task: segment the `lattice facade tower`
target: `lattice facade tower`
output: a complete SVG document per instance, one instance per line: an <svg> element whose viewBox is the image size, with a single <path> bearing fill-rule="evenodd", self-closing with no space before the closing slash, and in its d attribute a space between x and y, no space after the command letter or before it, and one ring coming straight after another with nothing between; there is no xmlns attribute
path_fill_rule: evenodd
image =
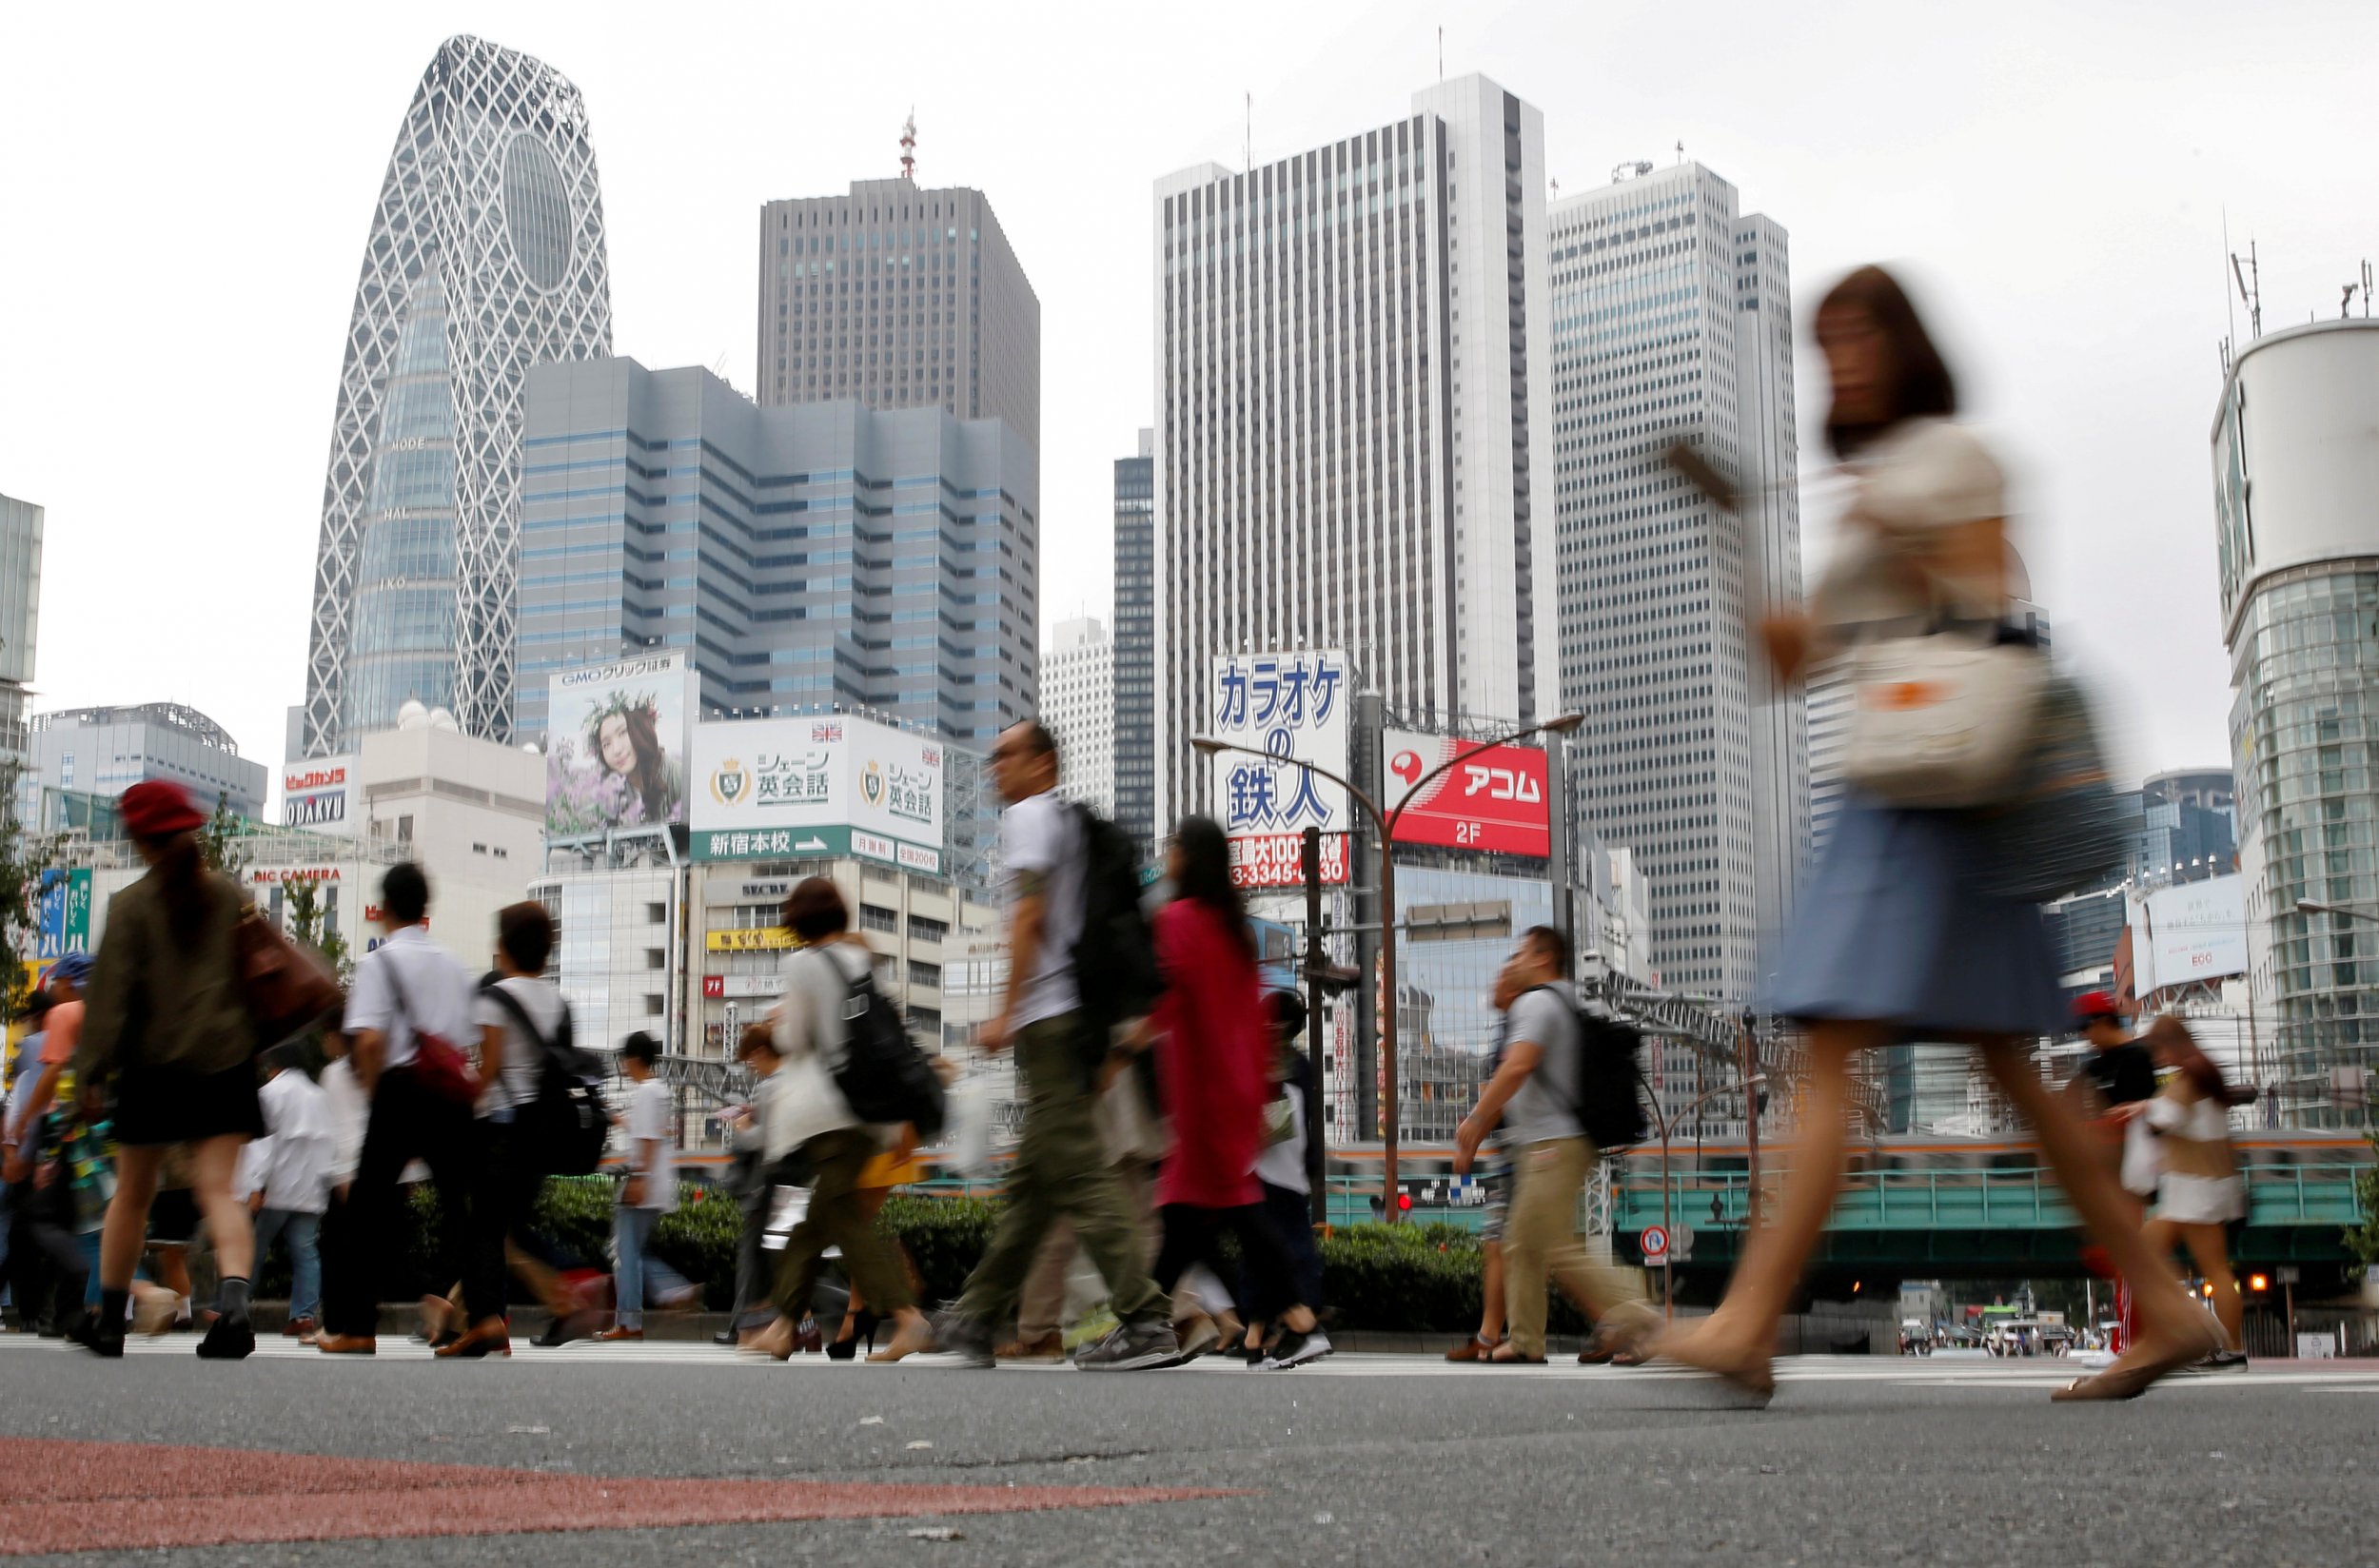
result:
<svg viewBox="0 0 2379 1568"><path fill-rule="evenodd" d="M609 355L612 321L600 191L584 105L575 86L539 60L466 35L444 43L423 78L395 144L365 249L338 395L318 554L303 735L305 755L350 750L362 734L391 727L407 698L451 709L463 733L508 741L511 729L523 386L532 363Z"/></svg>

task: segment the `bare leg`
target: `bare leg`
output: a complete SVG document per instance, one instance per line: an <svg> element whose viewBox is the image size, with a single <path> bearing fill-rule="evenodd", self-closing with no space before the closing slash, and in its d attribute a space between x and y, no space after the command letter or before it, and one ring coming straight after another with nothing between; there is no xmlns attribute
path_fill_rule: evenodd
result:
<svg viewBox="0 0 2379 1568"><path fill-rule="evenodd" d="M2181 1226L2181 1235L2202 1276L2212 1288L2212 1305L2232 1351L2243 1351L2243 1323L2244 1303L2227 1256L2227 1235L2221 1225L2197 1224Z"/></svg>
<svg viewBox="0 0 2379 1568"><path fill-rule="evenodd" d="M892 1188L861 1188L854 1195L862 1224L873 1225L889 1197ZM836 1342L855 1339L857 1319L865 1304L860 1287L855 1279L851 1284L847 1300L846 1313L836 1335ZM895 1322L906 1323L900 1314L895 1314ZM902 1262L908 1263L904 1252Z"/></svg>
<svg viewBox="0 0 2379 1568"><path fill-rule="evenodd" d="M144 1247L148 1215L165 1150L162 1147L122 1147L117 1163L118 1185L104 1222L101 1245L100 1280L103 1290L128 1290ZM187 1293L187 1274L179 1293Z"/></svg>
<svg viewBox="0 0 2379 1568"><path fill-rule="evenodd" d="M1775 1223L1751 1231L1741 1262L1719 1309L1701 1326L1675 1343L1698 1349L1690 1358L1697 1365L1765 1362L1773 1346L1777 1324L1796 1289L1838 1193L1847 1162L1851 1066L1856 1053L1884 1039L1883 1026L1866 1022L1830 1021L1817 1025L1810 1038L1810 1077L1801 1101L1801 1132L1793 1151Z"/></svg>
<svg viewBox="0 0 2379 1568"><path fill-rule="evenodd" d="M201 1211L216 1255L218 1277L249 1279L253 1265L253 1233L247 1206L232 1196L231 1186L245 1137L234 1135L209 1138L189 1147L193 1196Z"/></svg>
<svg viewBox="0 0 2379 1568"><path fill-rule="evenodd" d="M2094 1240L2106 1249L2112 1264L2132 1286L2140 1342L2117 1365L2165 1359L2197 1337L2197 1310L2137 1226L2135 1207L2106 1166L2101 1149L2079 1116L2042 1081L2027 1055L2009 1041L1983 1048L1983 1060L1998 1088L2033 1127L2042 1151Z"/></svg>
<svg viewBox="0 0 2379 1568"><path fill-rule="evenodd" d="M1481 1343L1491 1345L1500 1342L1504 1335L1506 1321L1504 1264L1501 1241L1488 1241L1483 1245L1483 1313L1477 1338Z"/></svg>

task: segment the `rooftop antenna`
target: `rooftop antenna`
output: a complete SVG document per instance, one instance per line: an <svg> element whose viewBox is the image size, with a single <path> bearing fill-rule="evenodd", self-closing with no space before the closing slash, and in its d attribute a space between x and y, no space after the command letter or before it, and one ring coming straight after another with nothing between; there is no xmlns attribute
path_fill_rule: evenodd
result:
<svg viewBox="0 0 2379 1568"><path fill-rule="evenodd" d="M2360 286L2359 283L2350 283L2343 286L2340 320L2350 319L2350 305L2357 291Z"/></svg>
<svg viewBox="0 0 2379 1568"><path fill-rule="evenodd" d="M1444 60L1444 29L1441 24L1437 29L1438 75L1441 83L1444 79L1445 72Z"/></svg>
<svg viewBox="0 0 2379 1568"><path fill-rule="evenodd" d="M1243 167L1252 172L1252 95L1249 91L1245 94L1243 139Z"/></svg>
<svg viewBox="0 0 2379 1568"><path fill-rule="evenodd" d="M914 179L916 130L913 106L904 126L899 144L902 149L900 161L903 180L913 183Z"/></svg>
<svg viewBox="0 0 2379 1568"><path fill-rule="evenodd" d="M2231 253L2231 264L2242 301L2249 304L2251 312L2251 328L2254 337L2260 339L2261 321L2258 264L2255 242L2251 239L2250 253L2243 271L2239 258L2234 251Z"/></svg>
<svg viewBox="0 0 2379 1568"><path fill-rule="evenodd" d="M1675 148L1678 158L1678 163L1681 166L1684 160L1684 146L1681 138L1675 145Z"/></svg>

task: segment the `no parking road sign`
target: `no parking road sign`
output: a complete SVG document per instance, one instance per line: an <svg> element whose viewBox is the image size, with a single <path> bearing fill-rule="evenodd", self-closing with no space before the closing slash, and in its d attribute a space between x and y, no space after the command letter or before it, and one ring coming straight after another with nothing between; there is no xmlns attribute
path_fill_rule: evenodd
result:
<svg viewBox="0 0 2379 1568"><path fill-rule="evenodd" d="M1642 1255L1647 1264L1665 1262L1669 1249L1669 1234L1663 1226L1650 1225L1643 1230L1641 1237L1641 1246Z"/></svg>

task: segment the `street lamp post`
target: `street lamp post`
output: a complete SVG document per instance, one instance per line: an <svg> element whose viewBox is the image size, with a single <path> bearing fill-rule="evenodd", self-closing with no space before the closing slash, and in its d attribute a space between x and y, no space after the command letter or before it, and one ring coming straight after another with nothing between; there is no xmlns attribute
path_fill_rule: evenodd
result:
<svg viewBox="0 0 2379 1568"><path fill-rule="evenodd" d="M1397 1041L1401 1011L1396 969L1393 831L1406 805L1418 798L1424 786L1471 756L1540 734L1568 734L1583 725L1583 713L1569 713L1473 746L1415 779L1395 810L1386 813L1348 779L1302 758L1281 756L1210 736L1191 736L1190 743L1198 753L1209 756L1228 752L1251 755L1278 765L1294 766L1341 787L1363 810L1379 833L1383 934L1380 979L1386 1014L1380 1030L1383 1054L1383 1220L1391 1225L1399 1222L1397 1193L1400 1120L1397 1066Z"/></svg>

